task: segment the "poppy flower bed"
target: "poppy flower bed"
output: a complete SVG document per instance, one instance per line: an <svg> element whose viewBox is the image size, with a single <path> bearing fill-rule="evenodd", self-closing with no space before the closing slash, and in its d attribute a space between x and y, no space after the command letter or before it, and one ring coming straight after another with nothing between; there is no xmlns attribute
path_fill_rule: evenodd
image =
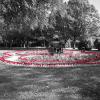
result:
<svg viewBox="0 0 100 100"><path fill-rule="evenodd" d="M27 50L12 50L0 51L0 60L6 64L15 65L31 66L32 67L64 67L76 65L83 64L100 64L100 53L98 52L83 51L85 52L81 51L73 50L68 50L64 49L63 52L64 53L51 55L50 54L48 51L49 50L29 50L31 51Z"/></svg>

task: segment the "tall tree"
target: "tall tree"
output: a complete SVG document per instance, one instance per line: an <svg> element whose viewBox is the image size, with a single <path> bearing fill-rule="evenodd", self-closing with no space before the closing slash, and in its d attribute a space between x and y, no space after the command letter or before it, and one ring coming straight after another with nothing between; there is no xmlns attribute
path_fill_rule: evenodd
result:
<svg viewBox="0 0 100 100"><path fill-rule="evenodd" d="M18 29L20 31L25 30L27 26L28 27L33 30L37 28L40 28L40 30L44 30L42 29L52 27L52 23L49 20L50 14L55 12L56 10L61 8L61 4L63 3L62 0L1 0L0 5L1 3L2 8L1 13L3 17L6 24L7 24L9 30L9 28L9 27L14 26L11 28L10 29Z"/></svg>
<svg viewBox="0 0 100 100"><path fill-rule="evenodd" d="M71 23L70 32L74 38L75 41L75 38L81 34L84 34L85 32L85 16L87 13L89 9L89 4L88 0L69 0L68 5L68 9L67 10L69 15L71 15L75 20L72 22Z"/></svg>
<svg viewBox="0 0 100 100"><path fill-rule="evenodd" d="M90 36L94 36L99 35L99 32L98 32L100 28L100 15L99 15L97 10L96 9L93 5L90 5L90 8L88 13L85 17L85 20L86 24L85 22L86 30L86 35Z"/></svg>
<svg viewBox="0 0 100 100"><path fill-rule="evenodd" d="M97 31L100 20L99 16L94 6L89 4L88 0L69 0L68 4L68 8L67 10L68 14L72 16L75 20L71 21L73 22L68 22L70 23L69 25L70 27L68 28L70 33L73 38L74 41L77 40L75 39L81 35L85 36L86 35L94 33Z"/></svg>

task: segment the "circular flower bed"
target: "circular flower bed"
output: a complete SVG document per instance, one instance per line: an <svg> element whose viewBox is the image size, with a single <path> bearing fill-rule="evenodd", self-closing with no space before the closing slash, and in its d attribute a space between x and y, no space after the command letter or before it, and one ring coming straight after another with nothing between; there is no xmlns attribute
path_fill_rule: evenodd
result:
<svg viewBox="0 0 100 100"><path fill-rule="evenodd" d="M50 55L48 51L46 50L36 50L30 51L24 50L26 51L20 50L22 51L4 51L0 52L0 60L5 63L13 65L22 65L26 66L39 67L65 67L69 65L73 65L77 64L75 65L82 64L100 64L100 53L85 51L84 52L72 50L64 50L62 54L58 54Z"/></svg>

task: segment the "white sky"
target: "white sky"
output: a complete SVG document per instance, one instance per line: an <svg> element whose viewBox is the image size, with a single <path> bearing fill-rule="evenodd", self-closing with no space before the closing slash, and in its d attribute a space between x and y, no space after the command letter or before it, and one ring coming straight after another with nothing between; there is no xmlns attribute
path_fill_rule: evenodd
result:
<svg viewBox="0 0 100 100"><path fill-rule="evenodd" d="M90 4L93 4L98 11L100 15L100 0L89 0ZM70 0L64 0L62 1L66 1L66 2Z"/></svg>
<svg viewBox="0 0 100 100"><path fill-rule="evenodd" d="M99 13L100 15L100 0L89 0L89 2L95 6Z"/></svg>

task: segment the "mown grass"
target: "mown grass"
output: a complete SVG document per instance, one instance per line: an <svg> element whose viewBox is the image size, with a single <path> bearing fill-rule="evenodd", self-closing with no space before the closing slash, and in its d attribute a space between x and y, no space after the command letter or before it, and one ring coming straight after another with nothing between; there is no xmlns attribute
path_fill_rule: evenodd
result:
<svg viewBox="0 0 100 100"><path fill-rule="evenodd" d="M10 66L2 64L0 64L0 100L99 100L100 96L100 69L99 65L97 66L94 65L82 67L83 66L76 66L73 68L36 68L21 66Z"/></svg>

